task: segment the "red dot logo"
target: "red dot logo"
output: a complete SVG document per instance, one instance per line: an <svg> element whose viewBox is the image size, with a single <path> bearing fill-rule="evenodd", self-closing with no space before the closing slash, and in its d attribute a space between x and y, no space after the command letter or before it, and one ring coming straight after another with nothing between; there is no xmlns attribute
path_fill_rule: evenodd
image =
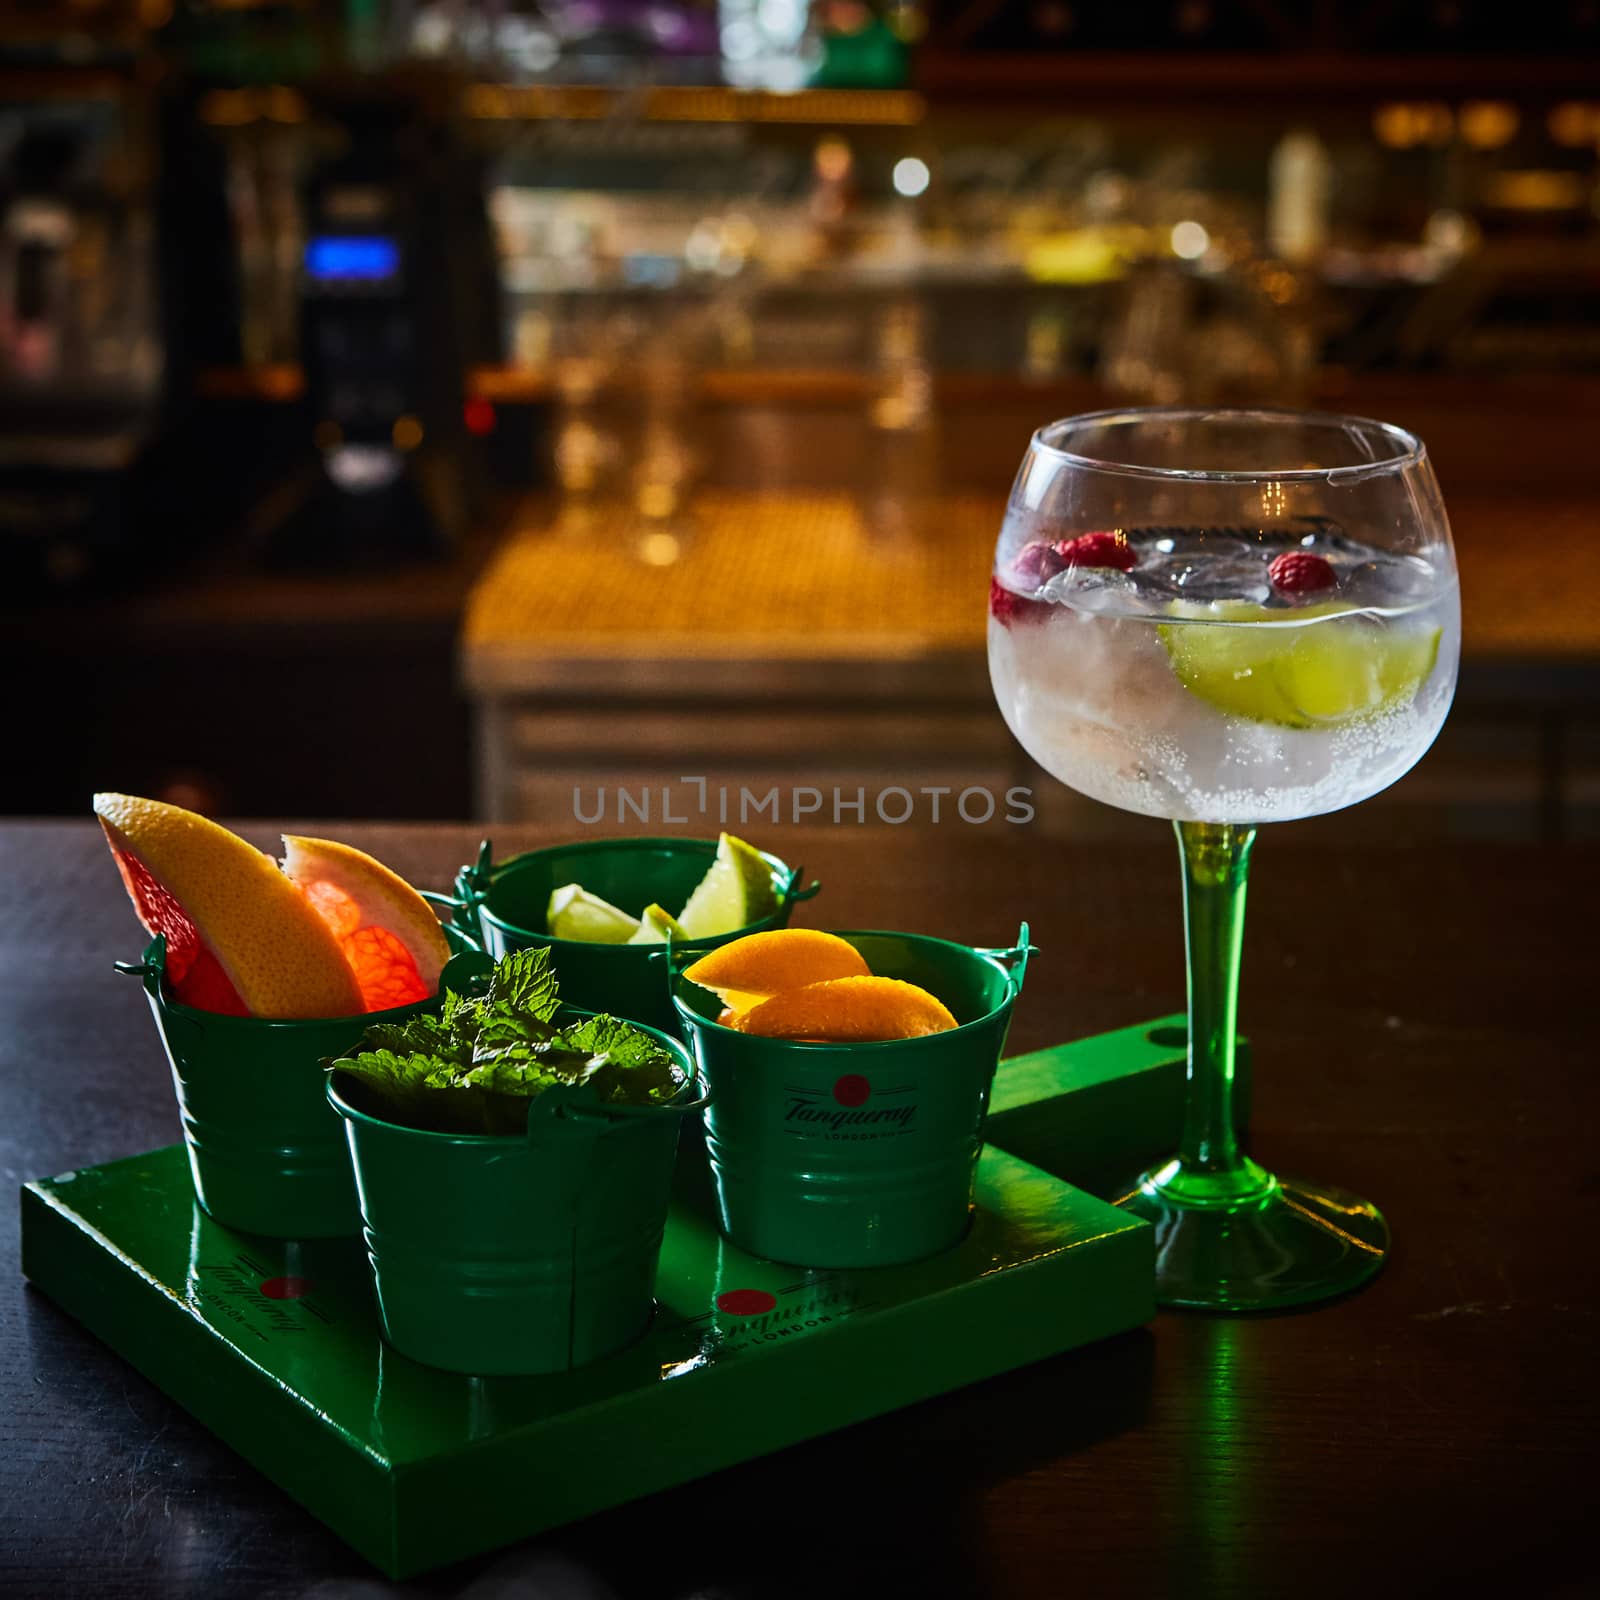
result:
<svg viewBox="0 0 1600 1600"><path fill-rule="evenodd" d="M716 1297L715 1304L718 1310L732 1316L745 1317L759 1315L773 1310L777 1303L776 1297L769 1292L757 1289L743 1288L723 1292Z"/></svg>
<svg viewBox="0 0 1600 1600"><path fill-rule="evenodd" d="M832 1090L833 1097L842 1107L857 1107L866 1102L871 1092L869 1082L864 1076L857 1074L846 1074L837 1079Z"/></svg>
<svg viewBox="0 0 1600 1600"><path fill-rule="evenodd" d="M311 1291L311 1280L297 1276L279 1276L264 1281L260 1286L260 1293L265 1297L276 1300L295 1300L301 1298Z"/></svg>

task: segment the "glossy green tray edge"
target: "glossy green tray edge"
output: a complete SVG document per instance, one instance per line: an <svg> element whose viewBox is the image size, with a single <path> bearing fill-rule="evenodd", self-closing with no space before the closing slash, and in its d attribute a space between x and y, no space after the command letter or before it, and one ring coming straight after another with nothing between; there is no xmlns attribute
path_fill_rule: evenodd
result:
<svg viewBox="0 0 1600 1600"><path fill-rule="evenodd" d="M21 1199L22 1270L25 1277L376 1565L394 1577L394 1488L391 1466L338 1429L268 1371L234 1347L222 1381L212 1381L220 1341L207 1325L185 1314L150 1273L60 1200L50 1181L23 1185ZM313 1486L339 1484L337 1517L330 1517Z"/></svg>
<svg viewBox="0 0 1600 1600"><path fill-rule="evenodd" d="M715 1235L699 1143L686 1140L660 1283L663 1312L647 1337L623 1355L560 1378L480 1380L430 1372L382 1348L356 1241L288 1243L229 1233L192 1206L181 1146L23 1188L23 1270L32 1281L391 1577L409 1576L1140 1324L1153 1315L1151 1230L1039 1169L1108 1181L1170 1144L1181 1099L1182 1051L1172 1043L1179 1016L1019 1057L1001 1066L978 1188L979 1219L967 1243L933 1261L871 1272L814 1273L748 1258ZM253 1289L286 1271L329 1286L300 1306L261 1301ZM771 1318L728 1317L713 1306L728 1287L754 1288L776 1298ZM530 1495L528 1474L543 1461L561 1466ZM240 1291L207 1291L219 1271Z"/></svg>
<svg viewBox="0 0 1600 1600"><path fill-rule="evenodd" d="M1103 1199L1119 1195L1139 1171L1174 1152L1181 1129L1186 1071L1186 1017L1178 1013L1008 1059L997 1072L985 1133L987 1141ZM1240 1135L1248 1134L1252 1080L1250 1046L1243 1036L1237 1041L1235 1103Z"/></svg>

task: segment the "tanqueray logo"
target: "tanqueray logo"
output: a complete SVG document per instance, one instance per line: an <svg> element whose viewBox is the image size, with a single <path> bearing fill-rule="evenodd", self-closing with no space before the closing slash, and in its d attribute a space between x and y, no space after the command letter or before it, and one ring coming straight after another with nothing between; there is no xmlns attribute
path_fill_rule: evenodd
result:
<svg viewBox="0 0 1600 1600"><path fill-rule="evenodd" d="M910 1131L917 1111L916 1100L905 1098L914 1095L916 1086L910 1083L874 1089L865 1076L848 1072L836 1079L828 1091L807 1085L785 1084L784 1130L798 1137L856 1141L894 1137Z"/></svg>

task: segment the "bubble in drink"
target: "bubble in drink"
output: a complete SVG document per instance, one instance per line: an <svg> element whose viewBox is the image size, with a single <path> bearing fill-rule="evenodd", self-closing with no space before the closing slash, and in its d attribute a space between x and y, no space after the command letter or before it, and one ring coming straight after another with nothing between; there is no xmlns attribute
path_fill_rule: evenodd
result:
<svg viewBox="0 0 1600 1600"><path fill-rule="evenodd" d="M1042 542L1015 518L1001 537L989 626L990 671L1001 712L1024 748L1051 774L1080 792L1127 810L1170 818L1240 823L1301 818L1356 804L1403 776L1432 742L1448 711L1459 652L1459 613L1449 561L1386 551L1360 542L1327 518L1301 519L1279 532L1169 528L1134 530L1124 535L1135 559L1129 572L1074 565L1058 571L1041 542L1059 547L1069 533ZM1272 562L1288 552L1304 552L1275 569Z"/></svg>

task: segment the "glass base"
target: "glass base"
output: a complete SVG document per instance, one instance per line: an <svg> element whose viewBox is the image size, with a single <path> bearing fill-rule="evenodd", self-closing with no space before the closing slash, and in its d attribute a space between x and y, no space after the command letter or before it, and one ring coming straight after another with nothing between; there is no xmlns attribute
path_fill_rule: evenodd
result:
<svg viewBox="0 0 1600 1600"><path fill-rule="evenodd" d="M1328 1299L1357 1288L1380 1270L1389 1246L1388 1226L1374 1205L1337 1188L1274 1177L1251 1161L1226 1175L1188 1172L1175 1160L1148 1172L1115 1204L1151 1222L1156 1227L1156 1293L1158 1304L1221 1311L1269 1310Z"/></svg>

